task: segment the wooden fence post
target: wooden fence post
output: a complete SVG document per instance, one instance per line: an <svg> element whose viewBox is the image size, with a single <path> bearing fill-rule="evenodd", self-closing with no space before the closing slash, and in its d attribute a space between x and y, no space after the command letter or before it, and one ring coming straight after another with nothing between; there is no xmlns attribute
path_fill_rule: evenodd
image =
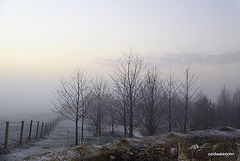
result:
<svg viewBox="0 0 240 161"><path fill-rule="evenodd" d="M46 123L46 136L48 133L48 123Z"/></svg>
<svg viewBox="0 0 240 161"><path fill-rule="evenodd" d="M9 121L7 121L6 124L5 138L4 149L5 151L7 151L8 139L9 123Z"/></svg>
<svg viewBox="0 0 240 161"><path fill-rule="evenodd" d="M47 128L48 129L47 132L48 135L49 133L50 127L49 126L49 122Z"/></svg>
<svg viewBox="0 0 240 161"><path fill-rule="evenodd" d="M41 134L40 136L42 139L43 135L43 132L44 122L42 122L41 130Z"/></svg>
<svg viewBox="0 0 240 161"><path fill-rule="evenodd" d="M29 138L28 138L30 141L31 137L32 125L33 121L31 119L30 125L29 134Z"/></svg>
<svg viewBox="0 0 240 161"><path fill-rule="evenodd" d="M37 123L36 136L36 140L38 137L39 125L39 120Z"/></svg>
<svg viewBox="0 0 240 161"><path fill-rule="evenodd" d="M19 144L22 144L23 133L24 125L24 121L22 121L21 126L20 136L20 140Z"/></svg>
<svg viewBox="0 0 240 161"><path fill-rule="evenodd" d="M47 127L46 128L47 124L46 122L45 125L44 135L46 135L46 131Z"/></svg>

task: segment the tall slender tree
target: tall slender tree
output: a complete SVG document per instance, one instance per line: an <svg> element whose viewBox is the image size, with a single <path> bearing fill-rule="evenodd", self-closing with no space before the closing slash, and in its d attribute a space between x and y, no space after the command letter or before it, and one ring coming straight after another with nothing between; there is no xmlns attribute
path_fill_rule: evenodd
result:
<svg viewBox="0 0 240 161"><path fill-rule="evenodd" d="M89 115L88 113L89 124L95 127L96 132L95 135L97 136L101 136L103 122L106 116L107 112L106 112L109 102L110 94L107 86L107 82L101 77L96 77L96 78L93 84L92 98L90 110Z"/></svg>
<svg viewBox="0 0 240 161"><path fill-rule="evenodd" d="M147 130L150 136L156 133L163 117L164 91L163 80L160 76L160 72L157 68L156 66L154 67L149 67L147 70L146 76L144 77L139 98L140 98L140 108L143 127L144 126Z"/></svg>
<svg viewBox="0 0 240 161"><path fill-rule="evenodd" d="M133 137L133 133L134 129L138 124L138 119L135 115L137 96L138 95L141 83L141 79L143 71L143 63L139 56L130 51L131 52L125 53L123 54L123 58L118 59L118 66L115 66L115 72L112 78L114 82L116 90L118 90L117 94L120 94L123 101L122 103L123 109L123 110L127 110L124 112L124 117L126 117L126 111L128 111L129 115L129 117L123 119L127 119L123 121L125 121L128 119L129 131L129 138Z"/></svg>
<svg viewBox="0 0 240 161"><path fill-rule="evenodd" d="M165 91L165 95L167 107L167 112L166 110L167 114L168 130L170 132L172 131L173 123L174 106L174 104L177 98L176 87L176 80L174 79L174 75L170 69L170 73L166 76Z"/></svg>
<svg viewBox="0 0 240 161"><path fill-rule="evenodd" d="M199 76L197 73L193 72L191 65L189 65L184 67L183 66L183 71L182 71L184 75L185 79L185 81L180 81L180 85L178 87L180 95L181 93L181 98L184 111L184 116L183 131L186 132L188 123L189 111L190 106L191 106L196 99L198 94L200 94L202 90L201 85L202 84L198 85L197 83L197 79L198 81Z"/></svg>
<svg viewBox="0 0 240 161"><path fill-rule="evenodd" d="M83 69L77 68L74 72L67 77L65 78L60 78L60 83L59 87L55 88L55 100L51 102L53 103L54 107L53 111L57 112L64 116L66 118L74 122L75 122L75 145L78 145L78 123L80 119L84 117L86 110L86 101L85 103L87 94L88 95L87 91L89 90L89 81Z"/></svg>

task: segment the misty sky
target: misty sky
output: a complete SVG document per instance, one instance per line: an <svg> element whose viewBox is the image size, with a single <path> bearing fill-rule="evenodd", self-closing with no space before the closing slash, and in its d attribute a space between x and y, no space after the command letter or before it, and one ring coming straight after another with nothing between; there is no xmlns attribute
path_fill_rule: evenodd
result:
<svg viewBox="0 0 240 161"><path fill-rule="evenodd" d="M0 116L9 113L43 112L50 110L53 87L57 85L58 78L71 72L77 66L81 66L93 76L97 74L108 76L106 73L111 71L116 58L123 52L132 49L141 54L144 60L151 62L155 62L166 71L172 69L178 77L181 66L192 63L194 70L200 74L199 82L204 85L204 92L209 95L212 99L216 99L221 87L226 84L231 90L240 85L240 0L200 0L196 1L190 0L147 0L116 1L106 0L101 1L59 0L44 0L38 1L28 0L0 0Z"/></svg>

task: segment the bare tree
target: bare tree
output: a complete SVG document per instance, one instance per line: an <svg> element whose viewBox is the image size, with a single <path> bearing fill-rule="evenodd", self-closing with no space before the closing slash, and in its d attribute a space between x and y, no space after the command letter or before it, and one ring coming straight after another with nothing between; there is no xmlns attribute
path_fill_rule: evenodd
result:
<svg viewBox="0 0 240 161"><path fill-rule="evenodd" d="M106 113L109 97L109 91L107 87L107 83L103 78L97 77L93 85L93 91L92 95L91 106L90 110L91 110L88 115L89 124L95 127L96 132L95 135L97 136L101 136L102 126L104 119L105 115L106 117L107 111Z"/></svg>
<svg viewBox="0 0 240 161"><path fill-rule="evenodd" d="M134 112L136 105L137 96L141 82L141 75L143 71L143 65L142 61L139 57L139 56L130 51L129 53L125 53L123 54L123 58L118 59L118 66L115 66L115 74L112 78L114 82L116 90L118 91L117 94L120 94L120 98L122 99L122 105L124 112L124 128L126 128L126 120L127 120L126 115L127 110L129 114L128 122L129 128L129 137L133 137L133 134L134 126L136 126L138 121L137 118L133 118L135 117ZM124 130L126 133L126 129Z"/></svg>
<svg viewBox="0 0 240 161"><path fill-rule="evenodd" d="M141 87L140 98L141 115L143 127L144 126L147 130L150 136L157 132L161 119L162 121L163 112L164 96L163 85L163 81L158 70L156 66L154 67L149 67L146 74Z"/></svg>
<svg viewBox="0 0 240 161"><path fill-rule="evenodd" d="M174 108L175 102L173 101L176 101L177 97L178 97L176 91L176 82L174 78L174 74L173 74L170 69L170 73L166 76L165 91L165 95L167 107L167 117L168 127L168 131L170 132L172 131L173 123L173 114L175 109Z"/></svg>
<svg viewBox="0 0 240 161"><path fill-rule="evenodd" d="M54 111L59 113L65 117L66 118L74 122L75 122L75 145L78 145L78 122L80 118L84 118L86 112L86 108L85 103L88 93L86 93L89 89L89 82L85 74L84 70L77 68L73 73L69 75L69 77L60 79L60 84L58 88L55 88L55 100L52 102L55 108Z"/></svg>
<svg viewBox="0 0 240 161"><path fill-rule="evenodd" d="M180 81L180 85L178 86L179 92L181 95L182 102L184 109L184 121L183 126L184 124L183 131L186 132L187 128L189 113L189 109L192 104L196 99L198 94L200 94L202 90L201 87L201 85L197 85L197 81L199 77L199 75L192 71L192 69L191 65L190 65L183 67L183 73L185 77L185 81Z"/></svg>

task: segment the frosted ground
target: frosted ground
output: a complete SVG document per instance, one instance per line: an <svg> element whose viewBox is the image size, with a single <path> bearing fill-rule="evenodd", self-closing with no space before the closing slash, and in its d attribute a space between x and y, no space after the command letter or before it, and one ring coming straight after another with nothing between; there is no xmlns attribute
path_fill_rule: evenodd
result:
<svg viewBox="0 0 240 161"><path fill-rule="evenodd" d="M36 136L37 121L36 120L40 121L40 125L38 133L38 137L40 136L41 130L41 123L43 122L48 123L46 122L50 122L53 120L57 117L57 115L53 113L28 113L30 114L25 114L9 116L6 116L6 118L2 117L0 119L0 149L2 149L4 145L5 132L6 126L6 121L9 121L9 132L8 143L11 147L12 146L19 143L21 126L21 121L24 121L23 140L23 141L27 140L28 136L29 136L30 120L33 120L32 129L31 138L35 138Z"/></svg>
<svg viewBox="0 0 240 161"><path fill-rule="evenodd" d="M74 138L75 134L74 129L74 122L67 120L65 120L58 123L50 133L49 135L44 137L44 139L35 140L28 143L18 148L11 149L9 154L0 155L0 161L4 160L8 161L12 161L16 160L12 156L14 153L18 160L21 160L29 156L48 153L61 150L64 147L70 149L74 144ZM194 131L187 134L177 133L170 133L162 134L150 137L142 138L144 139L137 141L139 142L156 144L161 145L165 145L172 141L169 138L169 136L178 136L183 139L185 138L188 140L199 140L198 144L200 148L200 146L204 145L206 138L214 142L218 142L217 138L225 138L231 140L235 138L240 138L240 130L230 128L230 131L212 130L204 130ZM121 132L118 132L119 135L110 135L109 133L103 134L105 136L97 137L93 137L94 132L87 128L86 127L84 132L85 138L85 145L102 145L112 141L121 137ZM186 146L191 146L190 143Z"/></svg>
<svg viewBox="0 0 240 161"><path fill-rule="evenodd" d="M75 160L81 158L88 160L96 160L103 161L111 159L109 158L114 158L117 160L170 160L174 161L179 160L221 160L231 161L240 160L239 155L239 150L240 130L227 127L221 127L220 129L210 130L202 130L194 131L187 133L181 133L175 132L169 133L160 133L153 136L147 137L131 139L121 139L110 144L106 144L101 146L92 145L88 146L81 146L75 147L70 150L66 153L66 157L70 160ZM57 155L63 158L63 156L66 151L62 150L61 151L49 153L43 155L31 156L28 160L34 161L38 161L44 159L49 160L56 159ZM232 155L213 156L209 156L208 153L214 153L223 154L221 153L230 154Z"/></svg>
<svg viewBox="0 0 240 161"><path fill-rule="evenodd" d="M15 154L18 160L21 160L27 157L32 155L43 154L45 153L59 150L64 147L72 147L74 144L74 138L75 134L74 129L74 122L68 120L64 120L64 121L59 122L50 133L50 134L44 137L44 139L37 140L30 142L26 145L24 145L21 147L10 150L10 154L6 154L0 155L0 160L2 160L13 161L14 159L12 155ZM94 144L101 145L112 141L117 138L119 137L117 136L112 136L104 137L106 136L98 137L93 137L93 131L90 131L86 129L83 135L87 138L85 140L85 144Z"/></svg>
<svg viewBox="0 0 240 161"><path fill-rule="evenodd" d="M73 134L73 131L71 131L72 127L71 129L73 123L69 121L62 121L51 131L49 135L44 137L44 139L40 139L39 141L33 141L27 144L28 145L23 145L22 147L11 150L9 151L11 152L10 154L0 155L0 160L2 160L6 159L7 161L14 160L14 159L12 156L14 153L19 160L20 160L30 155L40 154L52 151L58 150L62 147L67 145L67 140L68 140L70 135ZM68 130L69 132L69 133L67 132Z"/></svg>

